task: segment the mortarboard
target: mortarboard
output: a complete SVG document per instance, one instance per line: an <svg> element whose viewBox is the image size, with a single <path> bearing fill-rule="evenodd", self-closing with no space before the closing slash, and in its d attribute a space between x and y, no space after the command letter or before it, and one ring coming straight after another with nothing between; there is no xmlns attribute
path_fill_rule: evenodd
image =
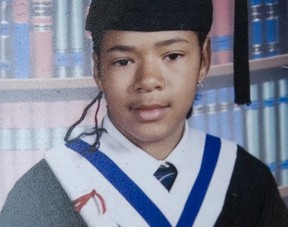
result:
<svg viewBox="0 0 288 227"><path fill-rule="evenodd" d="M212 0L123 0L92 0L86 23L86 29L92 32L92 37L101 31L110 30L143 31L158 31L181 30L191 30L201 32L208 34L211 28L213 13L213 7ZM234 38L234 77L235 103L240 104L250 104L250 90L249 67L248 36L248 6L246 0L235 0Z"/></svg>

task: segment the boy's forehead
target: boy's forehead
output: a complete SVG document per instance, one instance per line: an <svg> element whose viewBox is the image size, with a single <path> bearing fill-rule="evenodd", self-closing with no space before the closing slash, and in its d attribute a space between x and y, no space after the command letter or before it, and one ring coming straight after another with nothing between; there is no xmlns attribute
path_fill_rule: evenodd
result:
<svg viewBox="0 0 288 227"><path fill-rule="evenodd" d="M160 48L172 45L180 44L181 45L189 45L198 44L198 36L196 32L190 31L165 31L149 32L127 31L110 30L105 32L101 44L102 48L101 49L109 52L116 51L126 51L131 50L128 48L137 47L142 47L146 46L147 47Z"/></svg>
<svg viewBox="0 0 288 227"><path fill-rule="evenodd" d="M212 19L212 0L131 0L92 0L86 24L86 29L94 33L106 30L146 31L159 31L182 30L191 30L207 32L210 30Z"/></svg>

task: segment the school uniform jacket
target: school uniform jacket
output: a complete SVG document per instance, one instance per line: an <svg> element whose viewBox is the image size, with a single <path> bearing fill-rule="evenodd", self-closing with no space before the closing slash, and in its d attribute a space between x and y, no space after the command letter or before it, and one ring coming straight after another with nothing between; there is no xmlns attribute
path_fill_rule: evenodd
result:
<svg viewBox="0 0 288 227"><path fill-rule="evenodd" d="M105 127L109 134L103 134L99 150L93 153L89 148L89 141L78 140L62 148L47 153L46 157L25 174L15 185L9 195L0 215L0 226L96 226L193 226L271 226L280 227L288 226L288 212L279 195L275 181L268 168L241 148L233 143L190 129L187 123L183 138L169 157L163 161L155 160L125 139L114 127L108 119ZM152 174L160 163L168 161L174 164L178 171L178 175L169 193ZM83 201L81 209L76 211L77 205Z"/></svg>

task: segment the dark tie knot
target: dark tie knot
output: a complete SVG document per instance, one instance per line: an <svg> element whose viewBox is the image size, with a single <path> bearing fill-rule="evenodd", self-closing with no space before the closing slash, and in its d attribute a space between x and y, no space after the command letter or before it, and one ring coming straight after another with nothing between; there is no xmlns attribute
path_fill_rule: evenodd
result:
<svg viewBox="0 0 288 227"><path fill-rule="evenodd" d="M154 174L154 175L163 185L169 192L175 180L177 175L177 171L176 167L172 164L168 162L165 162L165 164L161 164L161 165Z"/></svg>

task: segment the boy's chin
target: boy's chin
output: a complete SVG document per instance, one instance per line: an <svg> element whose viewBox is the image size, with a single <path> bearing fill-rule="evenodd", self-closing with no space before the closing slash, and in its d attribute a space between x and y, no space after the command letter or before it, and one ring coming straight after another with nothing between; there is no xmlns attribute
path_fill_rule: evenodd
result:
<svg viewBox="0 0 288 227"><path fill-rule="evenodd" d="M130 131L131 133L128 137L131 141L137 145L139 144L139 145L148 143L150 143L148 144L166 142L167 138L173 136L174 132L176 134L175 130L171 130L170 128L166 126L161 126L159 123L154 125L152 124L147 125L143 126L139 126L133 130Z"/></svg>

